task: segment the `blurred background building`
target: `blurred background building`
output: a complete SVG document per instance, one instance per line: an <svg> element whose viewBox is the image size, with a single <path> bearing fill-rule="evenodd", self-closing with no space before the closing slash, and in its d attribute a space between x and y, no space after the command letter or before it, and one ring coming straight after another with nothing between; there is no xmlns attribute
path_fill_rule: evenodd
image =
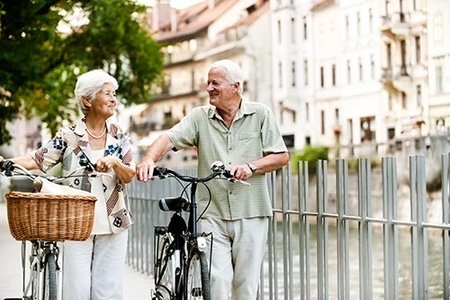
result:
<svg viewBox="0 0 450 300"><path fill-rule="evenodd" d="M450 1L446 0L208 0L180 9L172 8L169 0L155 0L143 20L153 38L161 44L165 59L164 73L155 97L146 104L120 113L119 118L125 118L141 156L151 142L195 107L208 103L206 84L209 65L216 60L227 58L236 61L244 71L244 98L267 104L275 113L287 145L293 152L309 145L324 145L332 148L331 157L342 157L399 154L405 157L411 153L433 150L433 155L448 150L448 130L450 122L450 39L446 32L450 32ZM15 139L23 145L12 149L32 148L38 142L31 132L37 128L33 123L28 129L21 129L28 137ZM195 149L174 154L168 160L174 163L195 163L196 155Z"/></svg>

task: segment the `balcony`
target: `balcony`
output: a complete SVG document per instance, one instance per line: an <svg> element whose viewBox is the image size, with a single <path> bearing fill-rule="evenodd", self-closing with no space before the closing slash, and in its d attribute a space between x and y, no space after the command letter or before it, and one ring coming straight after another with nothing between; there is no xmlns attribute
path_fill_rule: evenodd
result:
<svg viewBox="0 0 450 300"><path fill-rule="evenodd" d="M380 80L387 89L395 89L401 91L408 91L410 88L412 83L410 74L406 65L391 67L385 67L382 69L381 80Z"/></svg>
<svg viewBox="0 0 450 300"><path fill-rule="evenodd" d="M381 29L382 33L387 35L391 37L395 36L399 38L406 37L410 34L410 25L408 21L408 15L402 12L396 12L389 15L382 16L382 24Z"/></svg>

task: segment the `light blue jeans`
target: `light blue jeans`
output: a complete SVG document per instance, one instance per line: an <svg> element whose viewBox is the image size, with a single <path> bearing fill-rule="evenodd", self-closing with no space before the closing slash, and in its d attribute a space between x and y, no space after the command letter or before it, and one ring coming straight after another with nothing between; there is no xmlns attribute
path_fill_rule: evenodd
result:
<svg viewBox="0 0 450 300"><path fill-rule="evenodd" d="M213 244L211 270L211 293L212 299L219 300L226 300L230 299L230 294L234 300L249 300L256 299L260 276L260 271L265 252L267 239L268 227L268 217L244 219L232 221L223 220L215 218L207 218L201 220L201 232L213 232Z"/></svg>

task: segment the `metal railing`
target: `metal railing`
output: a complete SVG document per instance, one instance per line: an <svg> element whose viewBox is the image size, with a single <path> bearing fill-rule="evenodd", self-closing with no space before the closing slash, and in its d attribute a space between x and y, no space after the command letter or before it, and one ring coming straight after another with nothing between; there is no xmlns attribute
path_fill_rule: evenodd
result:
<svg viewBox="0 0 450 300"><path fill-rule="evenodd" d="M449 184L449 155L442 155L441 163L443 188L440 196L442 211L440 220L428 221L428 204L426 188L426 161L424 156L410 156L408 193L398 190L396 159L392 157L382 158L380 190L371 190L374 180L368 159L359 159L357 174L349 174L346 160L336 160L335 183L327 181L330 176L327 161L318 161L315 177L309 175L307 162L300 162L297 174L292 174L289 166L267 176L273 208L273 216L269 230L267 254L262 269L259 299L432 299L450 299ZM159 211L155 199L165 196L175 195L181 191L176 184L165 181L156 181L149 184L133 183L130 188L132 210L134 214L135 224L130 233L128 263L139 271L152 274L153 252L153 225L167 224L170 214ZM402 217L409 208L409 218ZM429 263L431 252L434 261ZM315 197L311 195L315 188Z"/></svg>

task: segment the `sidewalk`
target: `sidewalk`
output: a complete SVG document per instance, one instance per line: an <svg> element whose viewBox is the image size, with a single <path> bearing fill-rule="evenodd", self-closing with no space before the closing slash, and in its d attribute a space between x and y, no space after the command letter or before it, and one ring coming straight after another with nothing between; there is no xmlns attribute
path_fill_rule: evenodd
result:
<svg viewBox="0 0 450 300"><path fill-rule="evenodd" d="M15 297L20 298L22 290L22 278L21 255L21 242L14 240L10 234L7 219L6 205L4 202L0 202L0 264L2 271L0 274L0 299L3 299L7 297ZM124 300L146 299L150 299L150 290L153 286L153 282L151 277L142 274L128 267L127 270L124 295L125 295Z"/></svg>

